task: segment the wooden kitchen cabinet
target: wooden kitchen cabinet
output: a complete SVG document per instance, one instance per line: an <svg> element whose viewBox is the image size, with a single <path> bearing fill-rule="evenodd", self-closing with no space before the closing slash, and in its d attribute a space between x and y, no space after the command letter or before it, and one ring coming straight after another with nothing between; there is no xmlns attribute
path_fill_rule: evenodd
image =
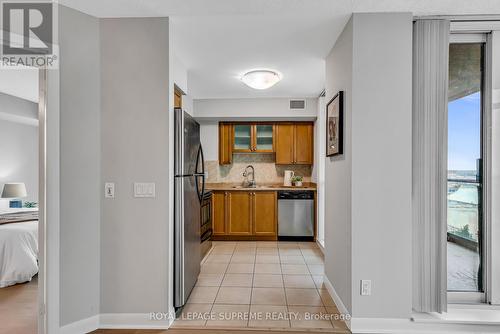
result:
<svg viewBox="0 0 500 334"><path fill-rule="evenodd" d="M276 157L276 164L304 164L308 165L313 164L313 154L314 150L313 141L313 123L280 123L275 125Z"/></svg>
<svg viewBox="0 0 500 334"><path fill-rule="evenodd" d="M314 152L313 139L314 136L313 131L313 124L296 124L295 127L294 142L295 164L313 164L313 150Z"/></svg>
<svg viewBox="0 0 500 334"><path fill-rule="evenodd" d="M274 128L273 124L257 123L258 124L248 123L233 123L233 136L232 140L233 144L232 151L238 153L270 153L274 152Z"/></svg>
<svg viewBox="0 0 500 334"><path fill-rule="evenodd" d="M277 193L273 191L214 191L212 199L213 221L213 240L277 240Z"/></svg>
<svg viewBox="0 0 500 334"><path fill-rule="evenodd" d="M219 125L219 165L232 164L232 153L276 153L276 164L286 165L295 164L312 165L314 148L313 137L313 123L309 122L265 123L231 123L221 122Z"/></svg>
<svg viewBox="0 0 500 334"><path fill-rule="evenodd" d="M254 235L259 236L266 236L277 237L277 193L273 191L270 192L264 191L253 192L253 205Z"/></svg>
<svg viewBox="0 0 500 334"><path fill-rule="evenodd" d="M233 133L233 128L232 124L228 123L219 123L219 165L231 164L232 163Z"/></svg>
<svg viewBox="0 0 500 334"><path fill-rule="evenodd" d="M225 235L227 231L226 226L226 214L225 209L226 205L225 205L227 193L225 192L213 192L212 199L212 227L214 236L221 235Z"/></svg>
<svg viewBox="0 0 500 334"><path fill-rule="evenodd" d="M278 124L275 126L276 142L276 164L294 164L294 124Z"/></svg>
<svg viewBox="0 0 500 334"><path fill-rule="evenodd" d="M174 92L174 108L182 108L182 94L179 90L175 89Z"/></svg>
<svg viewBox="0 0 500 334"><path fill-rule="evenodd" d="M252 197L251 193L247 192L229 192L227 202L226 216L228 220L227 223L227 235L252 235L252 205L251 201Z"/></svg>

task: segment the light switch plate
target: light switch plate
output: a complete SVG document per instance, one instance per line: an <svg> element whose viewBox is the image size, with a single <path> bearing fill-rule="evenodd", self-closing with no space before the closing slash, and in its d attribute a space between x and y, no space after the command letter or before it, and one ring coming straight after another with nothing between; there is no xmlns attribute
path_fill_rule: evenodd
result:
<svg viewBox="0 0 500 334"><path fill-rule="evenodd" d="M140 182L138 183L134 183L134 197L139 198L153 198L156 196L155 191L155 183L144 183Z"/></svg>
<svg viewBox="0 0 500 334"><path fill-rule="evenodd" d="M360 294L363 296L367 296L371 295L371 280L361 280L361 289Z"/></svg>
<svg viewBox="0 0 500 334"><path fill-rule="evenodd" d="M110 199L115 198L115 184L110 182L106 182L108 183L105 183L105 198L109 198Z"/></svg>

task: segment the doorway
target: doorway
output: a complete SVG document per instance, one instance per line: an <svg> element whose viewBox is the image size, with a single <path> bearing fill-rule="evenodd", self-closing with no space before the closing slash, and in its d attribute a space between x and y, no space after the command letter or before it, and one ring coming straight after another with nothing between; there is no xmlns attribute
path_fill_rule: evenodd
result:
<svg viewBox="0 0 500 334"><path fill-rule="evenodd" d="M449 90L448 113L448 190L447 194L448 212L447 225L448 289L450 301L484 302L485 282L485 247L484 194L485 170L484 162L485 126L485 102L485 84L484 75L486 35L470 35L462 40L458 37L453 40L449 48Z"/></svg>
<svg viewBox="0 0 500 334"><path fill-rule="evenodd" d="M0 89L0 125L2 136L0 147L0 208L0 254L3 262L0 271L0 317L1 329L6 332L17 333L46 333L45 307L46 303L45 292L45 244L46 236L45 203L45 148L46 78L47 74L45 69L13 66L1 68Z"/></svg>

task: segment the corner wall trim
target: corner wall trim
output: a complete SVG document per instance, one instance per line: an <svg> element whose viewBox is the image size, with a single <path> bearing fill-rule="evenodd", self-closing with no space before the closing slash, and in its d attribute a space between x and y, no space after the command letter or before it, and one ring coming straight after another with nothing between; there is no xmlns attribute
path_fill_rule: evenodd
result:
<svg viewBox="0 0 500 334"><path fill-rule="evenodd" d="M351 316L349 312L341 299L336 292L333 286L326 275L323 276L323 281L325 285L327 290L334 301L339 311L346 316L349 315L349 320L346 320L346 323L350 330L351 328Z"/></svg>
<svg viewBox="0 0 500 334"><path fill-rule="evenodd" d="M99 319L99 328L102 329L168 329L172 324L174 320L171 317L165 316L166 320L150 320L150 313L109 313L107 314L100 314ZM171 313L165 313L166 316Z"/></svg>
<svg viewBox="0 0 500 334"><path fill-rule="evenodd" d="M93 331L99 328L99 314L91 317L74 322L61 327L59 334L75 334L88 333Z"/></svg>
<svg viewBox="0 0 500 334"><path fill-rule="evenodd" d="M321 251L324 257L325 254L325 250L323 245L320 241L316 240L316 243L320 251Z"/></svg>

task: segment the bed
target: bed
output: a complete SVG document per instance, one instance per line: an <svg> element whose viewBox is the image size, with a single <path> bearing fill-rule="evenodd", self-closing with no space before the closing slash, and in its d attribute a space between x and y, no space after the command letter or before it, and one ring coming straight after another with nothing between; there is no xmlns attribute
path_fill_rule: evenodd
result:
<svg viewBox="0 0 500 334"><path fill-rule="evenodd" d="M38 273L38 213L37 209L2 209L0 212L0 288L2 288L16 284L31 281L32 277Z"/></svg>

